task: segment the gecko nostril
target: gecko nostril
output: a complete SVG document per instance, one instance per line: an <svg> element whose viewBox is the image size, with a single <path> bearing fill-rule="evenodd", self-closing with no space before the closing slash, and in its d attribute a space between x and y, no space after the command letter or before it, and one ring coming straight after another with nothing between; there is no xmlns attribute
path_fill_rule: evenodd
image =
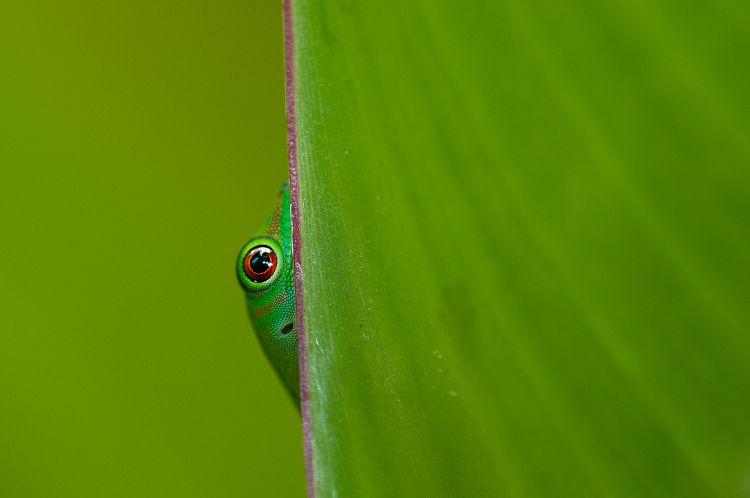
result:
<svg viewBox="0 0 750 498"><path fill-rule="evenodd" d="M289 323L282 328L281 331L282 334L287 334L293 330L294 325L293 323Z"/></svg>

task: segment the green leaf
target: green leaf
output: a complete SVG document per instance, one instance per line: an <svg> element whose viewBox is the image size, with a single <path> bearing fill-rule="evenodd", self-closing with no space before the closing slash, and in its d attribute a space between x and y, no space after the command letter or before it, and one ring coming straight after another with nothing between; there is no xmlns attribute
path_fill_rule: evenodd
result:
<svg viewBox="0 0 750 498"><path fill-rule="evenodd" d="M750 86L750 9L745 2L727 0L688 5L676 0L554 1L292 0L301 273L304 314L312 476L317 497L499 496L750 497Z"/></svg>

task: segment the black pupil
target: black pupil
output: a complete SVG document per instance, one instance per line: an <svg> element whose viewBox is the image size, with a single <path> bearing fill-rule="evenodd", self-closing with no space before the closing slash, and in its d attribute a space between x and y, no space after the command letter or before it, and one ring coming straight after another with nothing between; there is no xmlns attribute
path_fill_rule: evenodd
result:
<svg viewBox="0 0 750 498"><path fill-rule="evenodd" d="M250 262L250 266L253 271L258 274L263 274L270 269L273 265L271 258L271 250L267 248L262 248L257 251L251 257Z"/></svg>

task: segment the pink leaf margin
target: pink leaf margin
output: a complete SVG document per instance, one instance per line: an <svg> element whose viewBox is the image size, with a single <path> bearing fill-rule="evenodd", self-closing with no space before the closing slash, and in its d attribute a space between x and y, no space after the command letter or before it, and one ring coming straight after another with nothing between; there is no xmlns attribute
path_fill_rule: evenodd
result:
<svg viewBox="0 0 750 498"><path fill-rule="evenodd" d="M299 203L299 182L297 152L297 131L294 58L294 43L291 0L284 0L283 8L285 82L287 127L288 155L291 197L294 272L296 324L298 335L298 344L300 380L300 397L307 493L309 498L315 498L315 492L313 468L313 440L307 363L308 355L307 339L303 314L304 312L302 286L303 275L301 261L302 242Z"/></svg>

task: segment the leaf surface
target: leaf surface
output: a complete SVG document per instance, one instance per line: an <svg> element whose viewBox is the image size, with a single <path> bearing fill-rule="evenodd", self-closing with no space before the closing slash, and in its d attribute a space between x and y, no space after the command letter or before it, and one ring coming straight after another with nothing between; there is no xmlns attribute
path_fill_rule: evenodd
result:
<svg viewBox="0 0 750 498"><path fill-rule="evenodd" d="M750 69L747 4L728 0L691 6L672 0L614 2L420 1L292 0L292 18L301 271L313 481L317 496L411 496L741 497L750 495L750 307L750 167Z"/></svg>

